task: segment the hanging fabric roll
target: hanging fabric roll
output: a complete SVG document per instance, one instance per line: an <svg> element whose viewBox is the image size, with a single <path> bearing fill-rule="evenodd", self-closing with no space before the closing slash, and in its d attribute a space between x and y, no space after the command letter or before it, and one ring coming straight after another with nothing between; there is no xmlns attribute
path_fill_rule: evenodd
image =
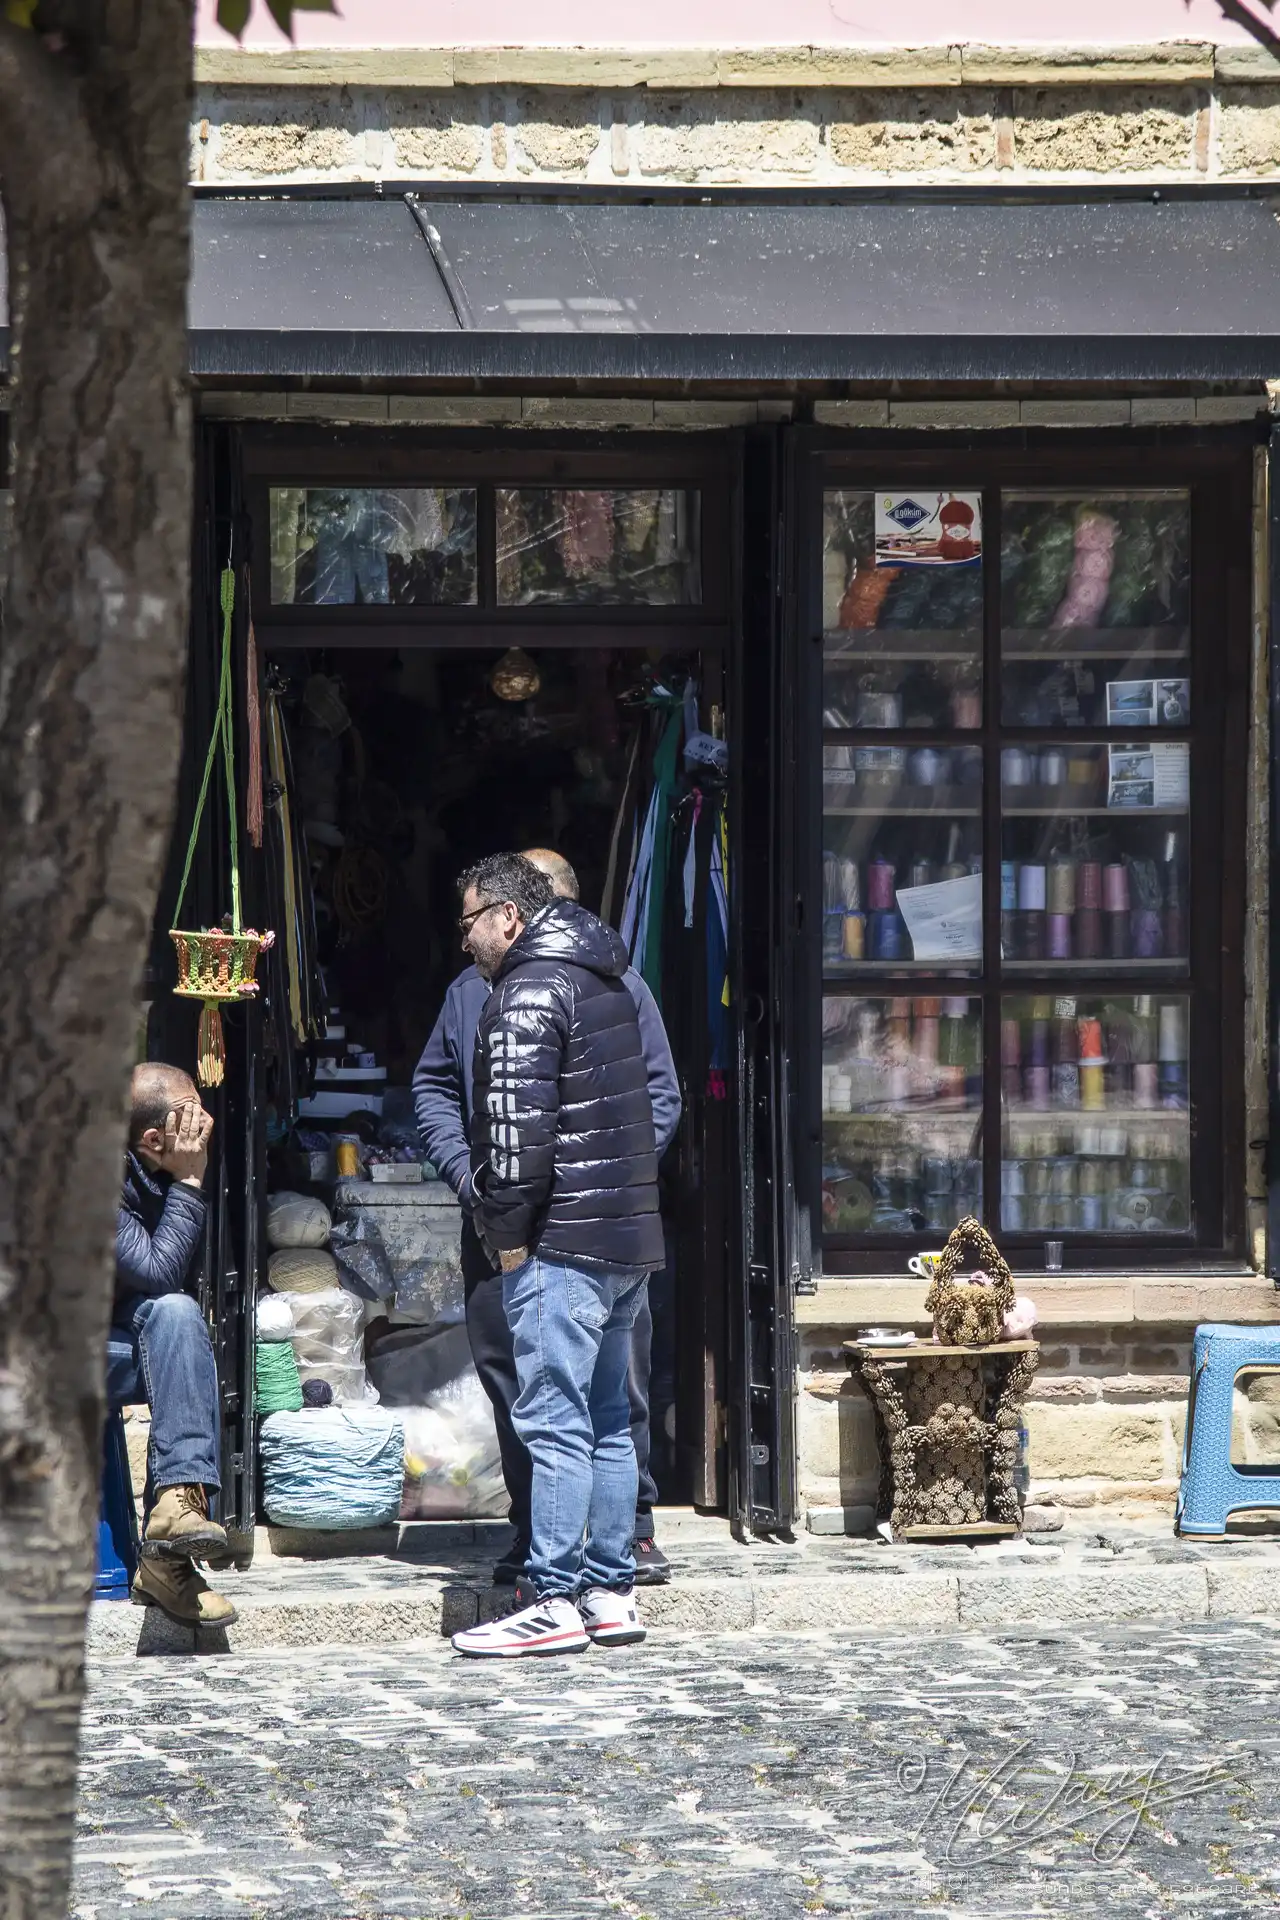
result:
<svg viewBox="0 0 1280 1920"><path fill-rule="evenodd" d="M660 1006L662 995L662 934L670 844L671 807L678 790L679 743L684 722L683 697L656 687L650 697L651 705L667 714L654 756L654 784L634 872L624 908L621 932L631 952L633 964L647 982Z"/></svg>

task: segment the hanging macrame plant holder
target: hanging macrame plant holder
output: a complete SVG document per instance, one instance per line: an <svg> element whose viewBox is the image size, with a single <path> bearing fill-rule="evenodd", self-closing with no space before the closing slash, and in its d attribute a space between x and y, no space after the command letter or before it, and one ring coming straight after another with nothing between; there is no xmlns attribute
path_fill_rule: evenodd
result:
<svg viewBox="0 0 1280 1920"><path fill-rule="evenodd" d="M173 918L179 921L201 828L215 758L221 748L228 812L232 908L220 927L201 930L170 929L179 967L175 993L202 1001L199 1025L197 1079L203 1088L221 1085L225 1070L225 1045L221 1013L222 1003L246 1000L257 994L256 967L259 955L273 944L274 933L247 929L242 926L232 707L231 638L235 591L235 574L229 567L221 574L222 642L218 703Z"/></svg>

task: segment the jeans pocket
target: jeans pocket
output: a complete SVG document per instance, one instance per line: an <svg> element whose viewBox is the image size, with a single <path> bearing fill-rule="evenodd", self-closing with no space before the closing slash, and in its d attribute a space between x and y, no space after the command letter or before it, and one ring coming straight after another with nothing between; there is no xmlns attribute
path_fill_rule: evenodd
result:
<svg viewBox="0 0 1280 1920"><path fill-rule="evenodd" d="M595 1332L602 1332L610 1318L610 1305L604 1290L585 1274L567 1267L565 1273L568 1310L573 1320L583 1328Z"/></svg>

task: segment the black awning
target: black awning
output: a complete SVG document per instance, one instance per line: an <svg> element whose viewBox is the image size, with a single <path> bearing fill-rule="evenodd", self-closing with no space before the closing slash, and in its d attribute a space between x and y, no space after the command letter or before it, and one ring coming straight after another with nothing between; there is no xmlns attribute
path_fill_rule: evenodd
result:
<svg viewBox="0 0 1280 1920"><path fill-rule="evenodd" d="M191 323L193 372L223 378L761 381L846 380L1245 380L1280 374L1280 225L1267 198L1210 190L1091 199L1077 192L1039 198L880 194L842 199L797 196L503 198L493 194L332 198L200 197L195 205Z"/></svg>

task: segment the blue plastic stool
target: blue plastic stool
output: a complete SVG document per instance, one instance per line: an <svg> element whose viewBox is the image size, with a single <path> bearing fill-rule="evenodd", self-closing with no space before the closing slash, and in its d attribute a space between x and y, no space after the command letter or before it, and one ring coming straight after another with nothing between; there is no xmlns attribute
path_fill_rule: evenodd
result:
<svg viewBox="0 0 1280 1920"><path fill-rule="evenodd" d="M1175 1514L1175 1530L1183 1535L1222 1536L1230 1515L1243 1509L1280 1508L1280 1472L1270 1467L1235 1467L1231 1463L1233 1396L1236 1380L1241 1372L1280 1371L1280 1326L1243 1326L1206 1323L1195 1331L1184 1440L1181 1479Z"/></svg>
<svg viewBox="0 0 1280 1920"><path fill-rule="evenodd" d="M97 1568L93 1591L95 1599L128 1600L138 1561L138 1532L124 1422L119 1408L110 1415L104 1429L104 1461L98 1541Z"/></svg>

